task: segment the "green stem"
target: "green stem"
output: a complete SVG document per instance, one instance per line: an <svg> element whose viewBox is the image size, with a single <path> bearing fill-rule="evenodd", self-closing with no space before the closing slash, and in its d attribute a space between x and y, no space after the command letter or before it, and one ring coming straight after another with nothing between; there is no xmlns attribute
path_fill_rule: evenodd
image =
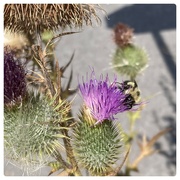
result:
<svg viewBox="0 0 180 180"><path fill-rule="evenodd" d="M69 132L65 129L62 130L63 135L64 135L69 138L63 138L63 140L65 147L67 156L69 161L73 168L73 174L78 175L76 176L80 176L82 175L78 167L76 160L74 156L73 149L71 145L70 140L68 133ZM64 125L65 124L61 125L64 126Z"/></svg>
<svg viewBox="0 0 180 180"><path fill-rule="evenodd" d="M72 174L79 176L81 175L81 173L79 169L75 158L73 153L73 149L70 142L70 138L68 134L68 130L63 128L62 133L65 137L64 139L63 137L64 144L66 151L67 156L70 163L70 165L64 161L60 153L58 152L55 153L56 158L64 167L68 172L72 172ZM45 51L42 51L42 48L40 47L38 52L39 58L42 64L41 67L46 83L47 86L51 93L52 97L54 97L56 93L52 80L49 73L47 71L45 63L45 54L42 52L46 52L46 50L48 46L56 37L54 37L46 44ZM55 104L59 101L57 100L61 100L61 78L62 74L59 70L58 72L58 87L59 95L56 101L55 100ZM64 123L59 124L63 127L67 127L67 125L68 124ZM72 34L74 32L69 32L71 33L63 33L58 36L60 36L68 34ZM57 67L59 68L59 66L57 63ZM33 50L35 51L35 47Z"/></svg>
<svg viewBox="0 0 180 180"><path fill-rule="evenodd" d="M65 170L73 168L71 166L71 165L64 161L61 155L57 150L54 154L55 157L57 161L61 163L61 164Z"/></svg>
<svg viewBox="0 0 180 180"><path fill-rule="evenodd" d="M135 79L135 77L134 76L130 76L130 81L134 81Z"/></svg>

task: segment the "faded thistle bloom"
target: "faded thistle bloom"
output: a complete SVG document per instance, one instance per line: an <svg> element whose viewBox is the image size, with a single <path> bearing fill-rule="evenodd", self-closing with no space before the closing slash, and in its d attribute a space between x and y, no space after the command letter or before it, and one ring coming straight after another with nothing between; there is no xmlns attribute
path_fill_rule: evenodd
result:
<svg viewBox="0 0 180 180"><path fill-rule="evenodd" d="M7 48L5 48L4 51L4 101L5 105L6 105L18 102L26 95L26 83L25 74L26 74L23 66L18 60L18 58L16 61L13 53L11 50L7 50Z"/></svg>
<svg viewBox="0 0 180 180"><path fill-rule="evenodd" d="M119 47L123 47L127 45L131 44L132 39L133 35L133 29L126 25L121 23L120 23L116 25L114 29L114 38L115 42Z"/></svg>
<svg viewBox="0 0 180 180"><path fill-rule="evenodd" d="M107 74L105 78L104 79L102 74L99 79L96 78L93 70L90 77L85 83L84 79L83 82L79 84L79 88L84 101L85 105L88 110L90 110L90 113L95 120L97 121L95 124L102 122L107 119L108 120L113 120L115 119L114 115L129 110L135 105L136 105L132 98L130 94L126 93L125 92L122 85L122 87L118 86L121 85L117 82L117 78L114 78L114 81L111 83Z"/></svg>
<svg viewBox="0 0 180 180"><path fill-rule="evenodd" d="M147 66L148 59L148 55L144 48L141 48L133 44L132 40L133 36L133 29L128 26L125 24L120 23L116 25L114 29L114 40L118 47L117 48L113 57L113 67L119 74L126 75L130 78L128 79L134 80L138 74L140 74Z"/></svg>
<svg viewBox="0 0 180 180"><path fill-rule="evenodd" d="M51 31L55 31L61 28L63 29L67 27L79 27L81 28L84 24L88 25L92 25L94 20L98 23L102 22L101 21L97 14L97 8L99 7L98 5L88 4L5 4L4 11L4 27L9 30L13 32L17 32L22 31L28 34L35 34L37 30L37 32L43 32L47 30Z"/></svg>

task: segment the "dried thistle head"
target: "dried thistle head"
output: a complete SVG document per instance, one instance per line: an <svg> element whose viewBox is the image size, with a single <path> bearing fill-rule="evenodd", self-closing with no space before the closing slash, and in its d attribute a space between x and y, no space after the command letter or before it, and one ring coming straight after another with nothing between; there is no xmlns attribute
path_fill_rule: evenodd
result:
<svg viewBox="0 0 180 180"><path fill-rule="evenodd" d="M26 74L25 70L23 66L18 59L15 59L15 55L14 55L13 51L6 47L4 49L4 101L5 105L13 105L15 102L15 104L21 101L25 96L27 91L26 82Z"/></svg>
<svg viewBox="0 0 180 180"><path fill-rule="evenodd" d="M21 33L12 33L11 31L5 30L4 33L4 46L9 46L14 50L16 49L21 50L25 47L29 46L30 44L30 43L25 35Z"/></svg>
<svg viewBox="0 0 180 180"><path fill-rule="evenodd" d="M11 30L9 31L16 32L21 31L26 33L27 34L33 34L37 32L43 32L46 30L54 31L59 29L60 28L65 29L63 28L70 27L82 27L84 23L85 24L88 25L92 25L93 21L93 17L98 23L101 22L100 18L97 16L96 11L97 5L83 4L6 4L4 10L4 26L5 28Z"/></svg>
<svg viewBox="0 0 180 180"><path fill-rule="evenodd" d="M134 30L128 26L124 24L120 23L116 25L114 29L114 35L115 33L114 38L115 42L119 47L123 47L131 43L133 35L133 32Z"/></svg>

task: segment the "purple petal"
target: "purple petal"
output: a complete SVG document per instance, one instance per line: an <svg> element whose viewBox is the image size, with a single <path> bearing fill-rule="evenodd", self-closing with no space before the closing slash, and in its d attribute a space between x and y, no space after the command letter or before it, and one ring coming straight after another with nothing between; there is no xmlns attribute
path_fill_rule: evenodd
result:
<svg viewBox="0 0 180 180"><path fill-rule="evenodd" d="M96 124L106 119L111 120L115 120L114 116L115 114L123 112L127 110L127 106L123 103L127 95L123 94L125 93L119 89L117 85L117 78L115 77L113 82L111 84L108 76L107 74L105 78L103 81L103 76L101 75L99 80L97 79L96 79L94 71L92 71L89 81L88 78L85 83L83 77L83 83L79 85L79 89L83 98L85 104L90 110L93 117L97 120Z"/></svg>

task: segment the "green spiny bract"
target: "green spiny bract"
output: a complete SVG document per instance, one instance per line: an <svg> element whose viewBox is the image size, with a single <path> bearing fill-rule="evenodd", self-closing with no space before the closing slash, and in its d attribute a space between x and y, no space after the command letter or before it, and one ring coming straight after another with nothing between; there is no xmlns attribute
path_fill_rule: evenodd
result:
<svg viewBox="0 0 180 180"><path fill-rule="evenodd" d="M80 120L74 129L74 151L77 159L80 165L87 169L90 173L92 175L96 175L100 176L105 175L112 171L113 166L119 158L119 156L121 152L120 147L122 146L121 141L120 133L116 128L112 121L105 120L102 124L97 124L99 125L94 126L90 123L88 119L86 121L86 116L81 114L80 119Z"/></svg>
<svg viewBox="0 0 180 180"><path fill-rule="evenodd" d="M135 79L135 77L147 67L148 56L144 50L134 45L129 45L122 48L117 48L117 49L113 58L113 66L118 73L129 76L131 79Z"/></svg>
<svg viewBox="0 0 180 180"><path fill-rule="evenodd" d="M30 174L46 164L47 164L52 154L59 150L62 150L63 146L59 143L59 138L64 137L61 133L61 129L66 128L60 126L60 122L67 120L60 116L64 113L64 109L60 110L60 105L58 105L59 112L54 111L55 107L52 107L52 102L48 102L45 98L38 96L40 95L34 96L34 95L25 101L18 107L14 107L14 109L5 108L4 113L4 135L5 153L7 158L21 168L27 173Z"/></svg>

